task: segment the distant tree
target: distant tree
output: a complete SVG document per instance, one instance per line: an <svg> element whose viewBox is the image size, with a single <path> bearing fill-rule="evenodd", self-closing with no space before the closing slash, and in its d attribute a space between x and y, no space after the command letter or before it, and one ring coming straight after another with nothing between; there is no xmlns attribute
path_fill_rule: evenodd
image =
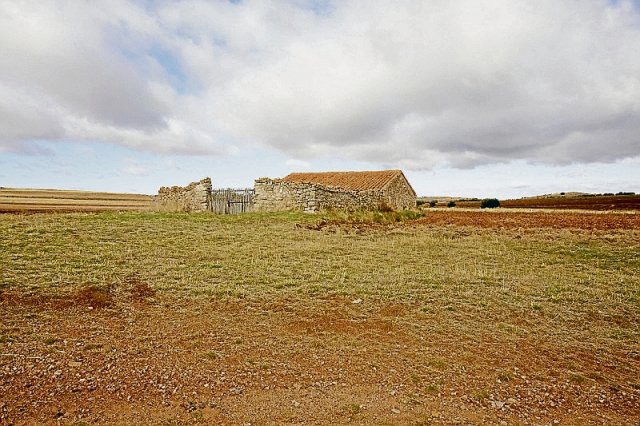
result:
<svg viewBox="0 0 640 426"><path fill-rule="evenodd" d="M420 207L426 203L426 201L424 200L417 200L416 202L416 206L419 207Z"/></svg>
<svg viewBox="0 0 640 426"><path fill-rule="evenodd" d="M495 198L490 198L492 199L483 199L481 202L480 206L482 209L487 208L495 208L500 207L500 202L499 200Z"/></svg>
<svg viewBox="0 0 640 426"><path fill-rule="evenodd" d="M437 201L436 200L432 200L429 202L429 206L431 207L435 207L437 205Z"/></svg>
<svg viewBox="0 0 640 426"><path fill-rule="evenodd" d="M455 207L456 205L455 201L450 201L447 203L447 207Z"/></svg>

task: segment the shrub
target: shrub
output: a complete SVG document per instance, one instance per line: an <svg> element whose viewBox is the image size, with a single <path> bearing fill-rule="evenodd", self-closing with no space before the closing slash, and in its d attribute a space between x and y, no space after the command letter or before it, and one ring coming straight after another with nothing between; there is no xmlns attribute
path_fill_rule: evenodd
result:
<svg viewBox="0 0 640 426"><path fill-rule="evenodd" d="M455 207L456 205L455 201L450 201L447 203L447 207Z"/></svg>
<svg viewBox="0 0 640 426"><path fill-rule="evenodd" d="M396 212L393 215L395 216L394 219L396 222L400 221L411 220L415 220L424 217L424 213L420 211L407 209L402 211Z"/></svg>
<svg viewBox="0 0 640 426"><path fill-rule="evenodd" d="M432 200L429 202L429 206L431 207L435 207L437 205L437 201L436 200Z"/></svg>
<svg viewBox="0 0 640 426"><path fill-rule="evenodd" d="M480 207L484 209L485 208L495 208L500 207L500 202L499 200L495 198L490 198L492 199L483 199L481 202Z"/></svg>
<svg viewBox="0 0 640 426"><path fill-rule="evenodd" d="M426 201L424 200L417 200L416 202L416 206L419 207L420 207L425 204L426 204Z"/></svg>

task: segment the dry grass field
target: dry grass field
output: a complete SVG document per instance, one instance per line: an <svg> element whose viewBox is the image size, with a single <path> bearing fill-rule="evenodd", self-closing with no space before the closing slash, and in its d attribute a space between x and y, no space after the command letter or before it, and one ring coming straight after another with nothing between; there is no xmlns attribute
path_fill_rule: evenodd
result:
<svg viewBox="0 0 640 426"><path fill-rule="evenodd" d="M639 424L640 412L640 214L435 210L418 219L392 213L352 215L252 214L220 216L208 214L104 213L0 214L0 424L347 424Z"/></svg>
<svg viewBox="0 0 640 426"><path fill-rule="evenodd" d="M118 210L137 211L149 210L153 199L149 195L65 190L0 188L0 212L20 212L29 211L33 212L70 211L82 212Z"/></svg>

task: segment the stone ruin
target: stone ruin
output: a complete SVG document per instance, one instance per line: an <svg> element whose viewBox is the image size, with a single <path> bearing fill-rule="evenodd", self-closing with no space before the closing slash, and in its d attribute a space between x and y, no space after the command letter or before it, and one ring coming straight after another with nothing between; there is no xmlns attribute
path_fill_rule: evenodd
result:
<svg viewBox="0 0 640 426"><path fill-rule="evenodd" d="M260 178L255 180L255 210L260 211L275 211L298 210L308 213L312 213L328 208L341 210L372 209L379 208L382 203L383 192L379 190L370 190L360 191L346 190L339 188L331 188L311 183L302 183L286 182L281 179Z"/></svg>
<svg viewBox="0 0 640 426"><path fill-rule="evenodd" d="M212 183L211 178L207 177L197 182L193 182L184 187L177 186L165 187L161 187L155 197L156 210L165 211L196 212L210 211L212 204Z"/></svg>
<svg viewBox="0 0 640 426"><path fill-rule="evenodd" d="M186 186L161 187L155 197L155 210L164 211L235 213L243 211L275 211L296 210L311 213L329 209L345 210L376 209L384 210L388 209L399 210L416 207L416 194L401 170L382 170L384 171L349 172L293 173L281 179L261 178L255 180L254 190L212 190L212 180L208 177L197 182L193 182Z"/></svg>
<svg viewBox="0 0 640 426"><path fill-rule="evenodd" d="M381 171L379 172L344 172L312 173L316 178L325 179L329 184L314 182L304 181L306 174L296 174L304 176L301 181L294 173L282 179L260 178L255 180L255 203L254 210L259 211L275 211L298 210L308 213L312 213L328 209L345 210L383 210L388 209L399 210L416 207L416 194L401 171ZM341 178L351 179L351 184L357 188L347 188L348 184L341 186L337 180ZM337 181L332 185L331 180Z"/></svg>

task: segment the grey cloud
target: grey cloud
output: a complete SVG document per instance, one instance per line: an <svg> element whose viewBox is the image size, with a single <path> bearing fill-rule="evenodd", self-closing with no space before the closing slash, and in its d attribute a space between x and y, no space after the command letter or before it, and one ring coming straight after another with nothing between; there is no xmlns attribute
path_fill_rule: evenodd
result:
<svg viewBox="0 0 640 426"><path fill-rule="evenodd" d="M0 147L12 145L16 148L24 141L51 138L58 138L63 136L64 130L60 124L57 116L40 103L34 98L4 85L0 81L0 142Z"/></svg>
<svg viewBox="0 0 640 426"><path fill-rule="evenodd" d="M99 12L77 3L18 6L11 5L0 19L0 50L12 59L0 65L0 82L16 94L15 109L0 100L0 110L9 112L0 120L0 146L14 146L34 138L98 140L159 152L225 154L230 143L264 144L302 161L321 155L368 161L416 169L428 169L442 163L461 168L519 160L551 164L609 162L640 155L640 55L633 55L640 45L640 14L631 2L577 1L475 1L388 2L367 0L324 3L314 9L314 2L159 2L145 9L135 2L105 3ZM154 47L170 53L177 69L153 56ZM181 92L179 85L195 89Z"/></svg>
<svg viewBox="0 0 640 426"><path fill-rule="evenodd" d="M533 11L527 2L494 3L463 2L407 3L390 11L389 3L377 3L366 9L354 2L337 4L331 33L322 31L305 35L304 44L315 50L313 56L293 40L287 54L235 81L224 99L245 117L241 125L233 130L299 156L330 152L378 162L394 158L400 162L438 153L441 161L460 167L519 159L552 163L611 161L640 154L638 126L640 119L640 59L629 53L640 47L640 27L637 13L624 3L616 5L591 2L539 2ZM397 152L407 152L399 159Z"/></svg>
<svg viewBox="0 0 640 426"><path fill-rule="evenodd" d="M12 101L9 105L6 97L0 101L0 108L5 112L0 127L0 145L39 139L48 140L71 139L77 137L76 131L65 127L69 120L85 120L123 130L128 129L157 132L166 126L166 118L170 113L169 106L153 92L150 82L136 70L135 64L130 63L105 42L106 26L101 26L98 17L101 13L99 8L91 9L89 4L73 3L58 4L37 2L17 4L7 2L0 17L0 51L5 59L0 64L0 87L12 93Z"/></svg>

